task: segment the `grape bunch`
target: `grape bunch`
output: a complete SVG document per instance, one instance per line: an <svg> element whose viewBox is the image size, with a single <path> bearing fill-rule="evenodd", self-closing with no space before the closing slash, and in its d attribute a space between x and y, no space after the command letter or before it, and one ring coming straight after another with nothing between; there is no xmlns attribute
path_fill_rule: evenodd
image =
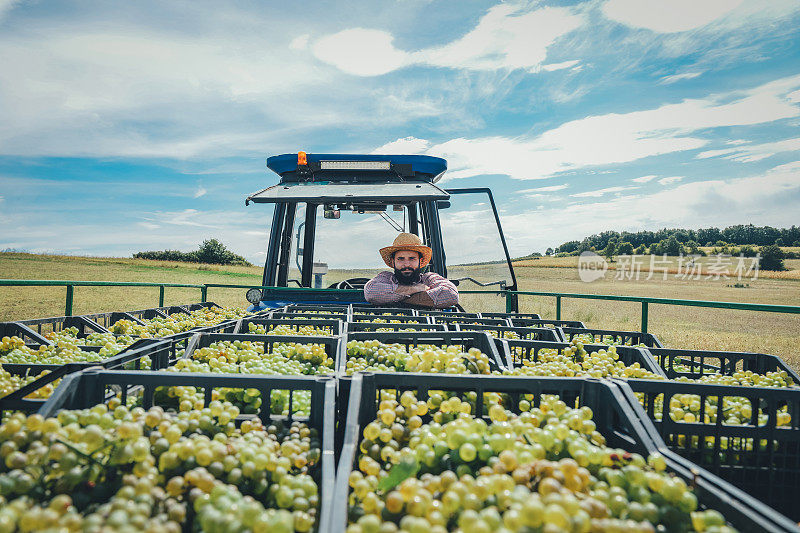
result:
<svg viewBox="0 0 800 533"><path fill-rule="evenodd" d="M733 396L723 396L723 404L721 409L716 396L706 397L703 413L701 413L701 396L691 394L676 394L671 397L669 406L670 418L677 422L714 424L721 415L723 425L744 425L753 423L753 406L749 398ZM674 381L689 382L734 386L779 388L795 386L786 371L768 372L763 376L749 371L739 371L731 375L708 374L696 379L680 377ZM778 406L776 417L776 426L788 426L791 422L791 415L788 410L788 405ZM757 406L756 419L757 425L767 425L769 413L762 406ZM663 395L658 395L655 401L655 420L660 421L663 416Z"/></svg>
<svg viewBox="0 0 800 533"><path fill-rule="evenodd" d="M287 426L279 422L266 427L258 420L246 420L237 428L238 409L228 403L213 401L206 407L171 414L156 406L147 411L138 407L129 409L113 399L109 405L101 404L85 410L61 411L55 419L15 413L0 426L0 531L59 531L158 532L178 533L192 530L245 532L309 532L316 526L320 492L314 478L321 457L318 431L296 421Z"/></svg>
<svg viewBox="0 0 800 533"><path fill-rule="evenodd" d="M164 371L175 372L253 374L282 375L316 375L332 373L334 361L325 353L325 346L313 343L274 343L270 353L264 353L264 343L245 341L220 341L194 351L189 359L182 358ZM310 392L301 390L291 393L287 390L273 390L270 399L270 413L275 414L288 414L291 394L291 407L294 414L308 414L310 410ZM156 398L161 404L186 410L202 404L203 394L193 387L168 387L157 389ZM261 392L256 389L219 388L219 397L234 404L245 414L254 414L260 411L262 404Z"/></svg>
<svg viewBox="0 0 800 533"><path fill-rule="evenodd" d="M347 353L346 370L347 374L369 370L381 372L425 372L459 374L491 374L488 356L475 347L465 350L459 346L444 346L422 345L408 348L401 344L385 344L376 340L356 341L347 342Z"/></svg>
<svg viewBox="0 0 800 533"><path fill-rule="evenodd" d="M50 345L44 345L34 348L25 345L24 340L18 337L4 337L0 346L0 363L25 364L49 364L60 365L73 362L97 362L105 359L99 353L82 350L79 344L70 337L64 336L57 339L56 344Z"/></svg>
<svg viewBox="0 0 800 533"><path fill-rule="evenodd" d="M581 334L576 334L571 337L571 342L579 342L585 344L603 344L611 346L618 345L641 347L647 347L647 345L642 343L634 344L630 339L624 342L619 342L620 336L588 333L583 333Z"/></svg>
<svg viewBox="0 0 800 533"><path fill-rule="evenodd" d="M532 408L529 399L520 400L520 414L514 414L501 403L492 404L489 421L471 416L469 404L454 397L443 401L427 425L421 418L435 405L417 400L411 391L404 392L397 401L393 392L383 391L376 419L365 426L354 470L349 475L349 533L387 533L401 531L411 533L553 531L599 532L614 531L653 532L657 530L731 532L720 513L713 510L697 511L697 497L682 479L667 474L665 459L656 453L648 458L607 447L602 435L597 432L589 407L571 408L557 397L543 396L539 407Z"/></svg>
<svg viewBox="0 0 800 533"><path fill-rule="evenodd" d="M126 319L120 319L111 326L111 331L116 334L124 334L143 338L164 337L201 327L213 326L228 320L236 319L248 315L247 311L242 308L228 307L219 308L211 307L194 310L189 313L174 313L165 318L159 317L148 319L140 319L142 324Z"/></svg>
<svg viewBox="0 0 800 533"><path fill-rule="evenodd" d="M276 325L272 325L268 327L262 324L256 324L252 322L248 324L248 333L252 334L283 335L321 336L333 336L332 328L328 326L318 327L310 325L302 325L296 326L284 324Z"/></svg>
<svg viewBox="0 0 800 533"><path fill-rule="evenodd" d="M78 328L73 326L57 332L50 332L45 337L52 342L73 344L77 346L100 346L101 350L97 353L104 359L114 356L135 342L133 337L126 335L121 335L117 336L112 333L104 333L94 332L82 338L78 337L79 332Z"/></svg>
<svg viewBox="0 0 800 533"><path fill-rule="evenodd" d="M17 390L41 377L45 376L50 371L44 371L37 375L19 375L13 374L4 369L0 363L0 398L1 398ZM30 394L27 398L32 399L42 399L50 396L59 380L44 386Z"/></svg>
<svg viewBox="0 0 800 533"><path fill-rule="evenodd" d="M614 346L588 353L581 342L573 341L573 345L560 350L544 348L538 350L536 359L526 357L528 349L521 347L511 347L512 353L517 362L521 361L521 366L504 372L507 375L583 377L605 378L609 377L651 379L663 380L661 376L641 367L638 362L628 365L619 360L619 356Z"/></svg>

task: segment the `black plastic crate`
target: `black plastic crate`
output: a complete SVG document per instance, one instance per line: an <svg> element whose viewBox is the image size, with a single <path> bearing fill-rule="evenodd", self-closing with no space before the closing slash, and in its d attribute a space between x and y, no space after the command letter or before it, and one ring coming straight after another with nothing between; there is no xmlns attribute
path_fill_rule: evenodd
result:
<svg viewBox="0 0 800 533"><path fill-rule="evenodd" d="M528 340L534 340L556 342L560 342L562 338L558 329L548 328L520 327L465 323L455 323L449 325L449 328L458 331L483 331L495 338L502 338Z"/></svg>
<svg viewBox="0 0 800 533"><path fill-rule="evenodd" d="M562 327L561 330L563 332L565 341L569 342L576 336L589 335L592 340L587 343L596 344L604 344L611 343L617 345L644 345L648 347L655 347L660 348L664 346L661 343L653 334L633 331L622 331L598 329L574 328Z"/></svg>
<svg viewBox="0 0 800 533"><path fill-rule="evenodd" d="M340 373L344 375L347 358L347 342L351 341L376 340L386 344L401 344L409 348L421 345L431 345L438 346L459 345L465 350L475 347L488 356L491 371L501 371L508 368L508 362L502 358L498 349L491 337L483 332L462 332L444 331L442 332L348 332L342 343L341 356L336 366Z"/></svg>
<svg viewBox="0 0 800 533"><path fill-rule="evenodd" d="M421 331L448 331L446 324L429 324L407 323L391 323L369 322L352 322L347 324L347 332L376 332L379 330L404 331L408 330Z"/></svg>
<svg viewBox="0 0 800 533"><path fill-rule="evenodd" d="M800 500L800 388L766 388L720 385L685 382L669 382L631 379L627 381L635 401L640 401L646 414L653 421L653 431L664 440L667 447L693 463L715 474L794 520L800 520L800 508L797 504ZM709 404L722 405L725 397L746 399L750 403L751 415L749 422L742 425L727 424L723 416L717 416L715 422L705 423L706 410ZM677 395L692 395L699 404L700 412L696 422L674 421L670 415L670 400ZM790 414L789 425L778 425L778 411L784 409ZM766 422L758 419L760 415L767 414ZM657 409L659 399L662 407Z"/></svg>
<svg viewBox="0 0 800 533"><path fill-rule="evenodd" d="M536 320L541 319L541 315L534 313L510 313L488 312L481 312L480 315L483 318L490 318L513 319L517 318L524 319L529 319Z"/></svg>
<svg viewBox="0 0 800 533"><path fill-rule="evenodd" d="M264 397L268 398L273 390L291 390L290 398L295 391L309 391L311 396L309 417L293 415L291 408L288 415L271 415L268 409L262 409L258 416L267 426L275 420L302 421L319 432L321 444L321 456L320 467L310 472L317 482L320 493L320 506L317 518L317 530L324 533L330 530L329 522L333 500L333 492L335 476L334 427L335 397L336 388L334 379L330 377L270 376L231 374L208 374L119 371L89 370L67 376L52 396L38 411L44 417L54 417L61 409L83 409L105 402L109 398L108 389L121 390L124 405L128 393L142 393L143 408L149 409L153 404L156 388L174 386L193 386L205 390L204 401L206 406L210 403L212 389L220 387L250 389L258 389Z"/></svg>
<svg viewBox="0 0 800 533"><path fill-rule="evenodd" d="M155 340L167 342L169 346L170 356L170 361L174 361L182 356L191 338L198 333L232 333L236 326L236 321L230 320L211 326L207 326L183 332L176 333L165 337L154 337Z"/></svg>
<svg viewBox="0 0 800 533"><path fill-rule="evenodd" d="M521 366L523 362L531 360L535 361L539 360L539 354L542 349L562 350L573 346L570 343L508 339L494 339L500 349L505 352L507 359L511 361L515 368ZM667 377L664 372L650 355L647 349L639 347L625 346L615 346L615 348L620 360L627 366L637 363L644 369L661 376ZM587 353L592 353L602 349L606 350L611 347L607 345L599 345L585 344L584 348Z"/></svg>
<svg viewBox="0 0 800 533"><path fill-rule="evenodd" d="M338 320L345 321L349 320L349 315L345 313L296 313L288 311L274 311L265 316L271 319L286 319L309 320Z"/></svg>
<svg viewBox="0 0 800 533"><path fill-rule="evenodd" d="M454 376L439 374L390 373L364 373L340 379L340 417L347 417L338 464L331 527L333 532L344 532L347 524L349 486L348 481L358 450L364 426L376 418L379 390L393 390L398 395L407 390L415 391L418 399L427 399L429 390L477 393L475 416L486 417L483 406L483 393L496 392L509 394L512 398L506 408L515 410L520 394L535 394L534 401L537 406L541 394L557 394L568 403L578 401L580 405L588 405L594 411L594 419L598 429L608 440L609 445L622 448L645 455L655 450L656 446L640 419L634 418L632 409L616 385L608 381L561 378L514 378L491 376ZM422 418L427 421L429 414Z"/></svg>
<svg viewBox="0 0 800 533"><path fill-rule="evenodd" d="M325 330L332 336L337 336L342 334L345 329L344 324L341 320L323 319L314 320L302 319L272 319L257 317L255 318L244 318L237 321L233 333L242 334L251 334L249 330L249 325L251 324L263 326L267 332L271 331L277 326L287 326L295 330L302 326L311 326L317 329Z"/></svg>
<svg viewBox="0 0 800 533"><path fill-rule="evenodd" d="M509 327L510 325L507 319L483 318L460 317L438 316L432 317L435 323L447 324L450 329L455 329L456 325L493 327Z"/></svg>
<svg viewBox="0 0 800 533"><path fill-rule="evenodd" d="M374 374L367 373L340 380L348 391L345 432L338 464L330 530L339 533L347 528L349 484L348 480L356 458L364 426L376 418L378 390L394 390L398 395L405 390L415 391L419 399L425 399L429 390L439 390L477 393L476 416L482 416L483 402L479 399L485 392L499 392L511 395L512 400L506 408L513 409L520 394L534 394L536 399L542 394L556 394L570 405L588 406L592 408L597 429L606 437L608 445L644 455L658 451L664 456L668 470L684 480L693 487L701 507L717 509L731 525L741 531L766 532L797 532L797 525L727 483L665 449L637 402L631 403L631 393L624 382L571 378L501 378L490 376L452 376L433 374L400 374Z"/></svg>
<svg viewBox="0 0 800 533"><path fill-rule="evenodd" d="M7 364L2 367L7 371L16 375L37 375L44 371L49 372L5 397L0 398L0 413L6 410L20 410L26 412L36 412L46 401L42 399L26 399L25 397L67 375L91 368L103 368L113 370L118 370L131 365L138 371L141 367L142 359L146 356L151 359L151 370L159 370L167 367L169 363L169 346L167 342L147 339L143 339L136 342L118 354L104 361L95 363L68 363L64 365L37 365Z"/></svg>
<svg viewBox="0 0 800 533"><path fill-rule="evenodd" d="M275 344L289 343L308 344L319 344L324 346L326 354L334 363L333 373L340 354L341 342L341 337L306 336L300 335L268 335L213 333L196 333L188 343L182 358L191 358L194 350L209 346L213 343L225 341L244 341L262 344L265 353L269 353Z"/></svg>
<svg viewBox="0 0 800 533"><path fill-rule="evenodd" d="M712 374L731 375L738 371L750 371L762 375L768 372L785 371L793 381L795 385L800 385L800 376L777 356L758 353L676 349L666 348L649 348L648 350L670 379L681 377L696 379L706 374Z"/></svg>
<svg viewBox="0 0 800 533"><path fill-rule="evenodd" d="M24 338L28 338L32 341L30 344L40 345L43 344L51 344L50 340L43 342L38 337L43 338L50 333L62 331L71 327L76 327L78 330L78 337L83 338L92 333L109 333L108 329L87 317L83 316L63 316L59 317L53 317L20 321L15 323L7 323L0 326L0 332L4 335L16 335ZM39 336L30 336L33 331Z"/></svg>
<svg viewBox="0 0 800 533"><path fill-rule="evenodd" d="M26 345L31 345L38 346L52 344L51 342L42 335L40 331L34 330L27 325L15 322L6 322L4 323L0 323L0 338L8 336L9 337L17 336L23 340Z"/></svg>
<svg viewBox="0 0 800 533"><path fill-rule="evenodd" d="M535 319L510 316L509 319L512 325L516 327L542 327L565 328L572 328L587 329L583 322L567 320L557 320Z"/></svg>
<svg viewBox="0 0 800 533"><path fill-rule="evenodd" d="M368 305L361 305L353 304L350 311L354 314L363 314L378 315L387 314L396 315L417 316L418 314L416 309L405 307L380 307Z"/></svg>
<svg viewBox="0 0 800 533"><path fill-rule="evenodd" d="M273 310L273 313L283 312L295 315L316 315L320 314L325 315L341 315L336 317L346 321L350 316L351 312L349 305L335 304L291 304L282 308Z"/></svg>
<svg viewBox="0 0 800 533"><path fill-rule="evenodd" d="M399 323L426 324L430 324L435 322L429 316L403 315L380 315L378 316L369 314L353 313L348 322L358 323L356 322L377 322L384 321L386 322L395 321Z"/></svg>
<svg viewBox="0 0 800 533"><path fill-rule="evenodd" d="M449 311L445 310L421 309L417 311L420 316L430 316L436 319L439 317L464 318L477 319L481 317L481 314L469 312Z"/></svg>

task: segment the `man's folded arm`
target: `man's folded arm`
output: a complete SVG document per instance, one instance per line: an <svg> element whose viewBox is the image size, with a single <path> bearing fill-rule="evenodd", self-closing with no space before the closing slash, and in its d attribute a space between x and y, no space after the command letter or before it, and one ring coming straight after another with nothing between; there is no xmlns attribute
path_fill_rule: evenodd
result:
<svg viewBox="0 0 800 533"><path fill-rule="evenodd" d="M433 301L434 305L440 308L450 307L458 304L459 300L458 292L456 286L451 282L445 278L433 272L426 274L426 282L431 288L426 291Z"/></svg>
<svg viewBox="0 0 800 533"><path fill-rule="evenodd" d="M399 294L394 291L391 280L391 273L385 272L380 274L365 284L364 289L365 298L369 303L376 304L387 304L400 302L406 299L408 295Z"/></svg>

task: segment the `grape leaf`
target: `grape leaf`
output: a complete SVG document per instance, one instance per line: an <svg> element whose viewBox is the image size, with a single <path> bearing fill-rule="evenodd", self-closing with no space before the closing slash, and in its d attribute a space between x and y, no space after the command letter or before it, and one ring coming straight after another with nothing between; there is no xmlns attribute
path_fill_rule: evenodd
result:
<svg viewBox="0 0 800 533"><path fill-rule="evenodd" d="M385 492L391 490L403 481L408 478L415 475L419 471L420 467L419 463L415 460L411 461L403 461L393 466L388 475L379 481L378 485L378 489Z"/></svg>

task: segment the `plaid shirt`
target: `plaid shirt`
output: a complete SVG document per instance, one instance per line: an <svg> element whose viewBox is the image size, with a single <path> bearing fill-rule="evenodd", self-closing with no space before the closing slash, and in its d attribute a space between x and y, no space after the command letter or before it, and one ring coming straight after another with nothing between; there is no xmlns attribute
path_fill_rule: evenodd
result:
<svg viewBox="0 0 800 533"><path fill-rule="evenodd" d="M383 271L367 283L364 288L365 299L370 303L380 305L398 303L408 299L407 295L395 293L399 284L393 272ZM432 298L435 308L446 308L457 304L459 300L457 290L454 284L445 278L433 272L427 272L421 276L420 283L428 286L427 294Z"/></svg>

